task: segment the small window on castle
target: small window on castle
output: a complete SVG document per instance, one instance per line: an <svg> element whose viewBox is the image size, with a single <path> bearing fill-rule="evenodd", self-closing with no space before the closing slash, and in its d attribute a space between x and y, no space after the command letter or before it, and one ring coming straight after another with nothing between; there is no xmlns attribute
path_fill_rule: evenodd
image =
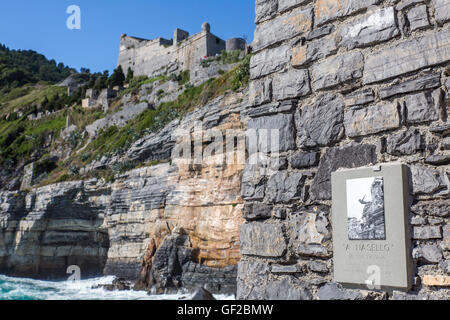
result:
<svg viewBox="0 0 450 320"><path fill-rule="evenodd" d="M220 39L218 38L216 38L216 44L219 44L220 43Z"/></svg>

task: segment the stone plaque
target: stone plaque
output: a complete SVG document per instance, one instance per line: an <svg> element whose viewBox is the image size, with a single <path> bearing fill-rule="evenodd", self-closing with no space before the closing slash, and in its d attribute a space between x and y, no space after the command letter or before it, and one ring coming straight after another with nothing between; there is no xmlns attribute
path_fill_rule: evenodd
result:
<svg viewBox="0 0 450 320"><path fill-rule="evenodd" d="M407 166L400 164L386 164L376 167L340 170L332 174L332 213L334 260L334 281L350 287L356 287L374 290L378 289L389 290L410 290L412 282L412 274L411 243L409 223L409 201L408 170Z"/></svg>

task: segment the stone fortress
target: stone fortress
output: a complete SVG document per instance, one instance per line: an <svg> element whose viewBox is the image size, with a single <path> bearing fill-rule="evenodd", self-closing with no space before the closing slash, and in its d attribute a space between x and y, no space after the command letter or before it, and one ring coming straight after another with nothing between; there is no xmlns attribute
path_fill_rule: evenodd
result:
<svg viewBox="0 0 450 320"><path fill-rule="evenodd" d="M244 51L246 48L246 40L242 38L232 38L225 41L211 33L211 28L208 22L203 23L201 32L190 36L188 32L177 28L174 32L173 39L168 40L161 37L151 40L128 36L124 33L121 37L120 46L119 60L118 64L121 65L125 73L130 67L133 71L135 76L145 75L151 77L162 75L166 72L185 71L189 70L191 73L191 79L196 79L199 75L202 60L221 54L223 50L230 51L239 50Z"/></svg>

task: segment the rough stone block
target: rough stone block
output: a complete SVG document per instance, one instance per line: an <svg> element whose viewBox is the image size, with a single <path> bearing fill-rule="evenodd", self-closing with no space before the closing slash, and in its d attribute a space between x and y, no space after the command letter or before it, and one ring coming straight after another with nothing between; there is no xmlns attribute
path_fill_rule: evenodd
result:
<svg viewBox="0 0 450 320"><path fill-rule="evenodd" d="M396 6L396 10L400 11L404 9L412 6L418 3L423 3L423 0L401 0Z"/></svg>
<svg viewBox="0 0 450 320"><path fill-rule="evenodd" d="M396 24L394 8L392 7L385 8L381 8L359 17L351 21L346 22L339 30L339 35L341 39L340 45L351 49L359 47L364 47L387 41L400 34L400 32Z"/></svg>
<svg viewBox="0 0 450 320"><path fill-rule="evenodd" d="M272 209L273 207L269 205L259 202L255 202L257 203L251 203L245 204L244 208L243 217L248 221L263 219L267 219L271 217Z"/></svg>
<svg viewBox="0 0 450 320"><path fill-rule="evenodd" d="M332 255L328 252L327 248L322 245L314 244L304 244L300 242L297 242L293 247L294 253L295 253L299 256L309 257L328 258Z"/></svg>
<svg viewBox="0 0 450 320"><path fill-rule="evenodd" d="M442 261L439 265L439 266L443 271L444 272L448 274L450 274L450 260L444 260L446 261Z"/></svg>
<svg viewBox="0 0 450 320"><path fill-rule="evenodd" d="M271 176L267 184L266 193L267 198L270 203L288 203L293 200L303 199L304 194L304 184L307 177L300 173L288 173L288 171L280 171Z"/></svg>
<svg viewBox="0 0 450 320"><path fill-rule="evenodd" d="M441 244L442 249L446 250L450 250L450 224L446 224L448 225L443 226L443 240Z"/></svg>
<svg viewBox="0 0 450 320"><path fill-rule="evenodd" d="M311 187L311 191L312 197L316 200L327 200L331 199L331 173L341 168L354 168L364 166L377 163L376 146L372 145L352 145L341 148L329 148L321 159L318 171Z"/></svg>
<svg viewBox="0 0 450 320"><path fill-rule="evenodd" d="M369 89L364 89L353 92L349 94L345 95L344 100L346 106L355 106L362 105L373 102L375 99L374 93L372 89L368 88Z"/></svg>
<svg viewBox="0 0 450 320"><path fill-rule="evenodd" d="M421 69L427 67L444 63L450 60L450 30L442 30L440 31L432 31L421 37L405 41L380 50L376 52L372 52L366 56L364 71L363 83L368 84L378 82Z"/></svg>
<svg viewBox="0 0 450 320"><path fill-rule="evenodd" d="M269 46L308 32L311 30L313 18L312 17L313 12L312 8L304 9L298 8L271 20L260 24L256 27L255 34L255 39L252 45L254 52L259 51Z"/></svg>
<svg viewBox="0 0 450 320"><path fill-rule="evenodd" d="M420 216L416 216L412 218L411 219L411 225L415 226L420 225L426 224L426 220L427 221L425 217Z"/></svg>
<svg viewBox="0 0 450 320"><path fill-rule="evenodd" d="M422 227L414 227L413 232L413 238L419 240L437 239L441 239L442 235L440 227L436 226L426 226Z"/></svg>
<svg viewBox="0 0 450 320"><path fill-rule="evenodd" d="M319 27L314 28L314 30L313 30L307 35L306 40L309 41L331 34L335 29L334 25L329 24L331 25L326 25Z"/></svg>
<svg viewBox="0 0 450 320"><path fill-rule="evenodd" d="M442 91L438 89L432 92L424 92L417 94L409 96L405 98L406 116L407 123L412 124L416 124L425 122L429 122L439 120L439 116L441 111L442 99Z"/></svg>
<svg viewBox="0 0 450 320"><path fill-rule="evenodd" d="M255 7L255 23L259 23L263 21L267 20L274 16L277 12L278 6L278 1L276 0L256 0Z"/></svg>
<svg viewBox="0 0 450 320"><path fill-rule="evenodd" d="M240 237L240 249L242 254L247 255L253 255L265 257L282 257L286 251L287 246L286 244L285 233L282 226L277 224L265 224L256 222L254 223L245 224L241 226Z"/></svg>
<svg viewBox="0 0 450 320"><path fill-rule="evenodd" d="M260 105L271 102L272 98L272 79L268 78L260 79L251 81L249 85L249 105L254 106Z"/></svg>
<svg viewBox="0 0 450 320"><path fill-rule="evenodd" d="M450 2L447 0L432 0L432 5L434 9L435 14L435 18L438 23L442 24L450 20Z"/></svg>
<svg viewBox="0 0 450 320"><path fill-rule="evenodd" d="M311 261L307 263L308 270L319 273L326 273L329 271L327 266L325 263L318 261Z"/></svg>
<svg viewBox="0 0 450 320"><path fill-rule="evenodd" d="M290 46L283 45L278 47L274 48L267 49L255 54L251 58L250 67L250 71L251 79L255 79L278 71L283 70L290 61L291 57L291 50Z"/></svg>
<svg viewBox="0 0 450 320"><path fill-rule="evenodd" d="M413 187L413 191L415 195L422 194L432 194L436 192L446 188L447 186L443 179L443 175L440 171L431 169L426 167L420 166L415 165L410 167L412 176Z"/></svg>
<svg viewBox="0 0 450 320"><path fill-rule="evenodd" d="M422 283L427 286L443 287L447 287L450 286L450 276L434 275L424 275L422 278Z"/></svg>
<svg viewBox="0 0 450 320"><path fill-rule="evenodd" d="M318 296L319 300L362 300L363 298L362 294L357 290L344 289L341 284L333 283L327 283L318 290Z"/></svg>
<svg viewBox="0 0 450 320"><path fill-rule="evenodd" d="M325 207L319 207L316 211L310 210L301 211L289 217L289 229L292 235L291 238L292 247L298 248L310 245L319 245L323 244L330 239L331 235L329 230L328 209Z"/></svg>
<svg viewBox="0 0 450 320"><path fill-rule="evenodd" d="M337 51L337 47L336 38L333 36L316 40L318 41L308 42L304 45L297 46L292 49L292 58L291 62L294 67L300 67L320 59L325 58L333 54Z"/></svg>
<svg viewBox="0 0 450 320"><path fill-rule="evenodd" d="M322 94L311 104L303 107L301 111L297 113L296 118L298 141L298 146L301 147L308 146L306 147L325 146L338 142L343 136L344 103L341 96L333 94Z"/></svg>
<svg viewBox="0 0 450 320"><path fill-rule="evenodd" d="M279 114L272 116L267 116L258 118L250 119L247 124L247 130L255 130L258 134L258 152L271 151L277 151L276 145L278 142L279 151L287 151L295 148L294 124L293 115L291 114ZM279 141L272 141L277 136L272 134L272 129L278 134ZM257 142L252 140L247 139L247 144ZM249 146L248 150L252 150L254 146Z"/></svg>
<svg viewBox="0 0 450 320"><path fill-rule="evenodd" d="M268 264L254 261L248 261L242 260L238 263L237 284L237 291L236 295L237 299L242 300L260 300L264 299L265 289L266 284L270 269Z"/></svg>
<svg viewBox="0 0 450 320"><path fill-rule="evenodd" d="M299 152L294 154L289 158L289 162L294 169L299 169L306 168L319 165L318 164L320 159L320 153L318 152Z"/></svg>
<svg viewBox="0 0 450 320"><path fill-rule="evenodd" d="M356 80L362 77L363 73L364 61L363 55L359 52L350 52L338 56L334 56L313 65L312 70L312 86L315 91L330 88L342 83L352 80Z"/></svg>
<svg viewBox="0 0 450 320"><path fill-rule="evenodd" d="M396 95L418 91L421 91L429 89L433 89L438 88L441 84L441 77L439 73L435 73L422 76L412 80L408 80L400 83L394 84L390 84L389 86L379 89L379 95L381 99L389 98Z"/></svg>
<svg viewBox="0 0 450 320"><path fill-rule="evenodd" d="M430 24L426 5L422 5L413 8L409 10L407 14L407 18L409 22L409 27L411 31L414 31L420 29L426 28L431 25Z"/></svg>
<svg viewBox="0 0 450 320"><path fill-rule="evenodd" d="M418 129L409 129L405 131L391 136L387 140L387 153L393 155L401 156L402 155L411 155L419 151L424 149L423 139Z"/></svg>
<svg viewBox="0 0 450 320"><path fill-rule="evenodd" d="M434 245L425 245L421 247L415 248L413 251L413 257L425 263L430 264L435 264L440 262L442 258L442 252L440 248L433 244Z"/></svg>
<svg viewBox="0 0 450 320"><path fill-rule="evenodd" d="M439 200L423 202L419 202L413 206L412 207L411 209L413 213L425 216L426 215L432 216L443 217L450 216L450 210L447 209L450 208L450 199L445 199L447 200Z"/></svg>
<svg viewBox="0 0 450 320"><path fill-rule="evenodd" d="M313 297L310 291L304 284L300 285L295 283L295 280L290 277L284 277L281 279L273 280L268 283L266 288L265 295L265 300L292 300L296 301L301 300L312 300Z"/></svg>
<svg viewBox="0 0 450 320"><path fill-rule="evenodd" d="M285 100L285 101L266 104L256 107L244 110L240 115L246 115L252 118L258 118L264 116L268 116L275 115L281 113L289 113L294 111L297 105L297 101L293 100Z"/></svg>
<svg viewBox="0 0 450 320"><path fill-rule="evenodd" d="M310 2L310 0L278 0L278 11L282 13L283 12L287 11L297 6Z"/></svg>
<svg viewBox="0 0 450 320"><path fill-rule="evenodd" d="M271 268L271 272L275 274L292 274L299 273L302 271L300 265L272 265Z"/></svg>
<svg viewBox="0 0 450 320"><path fill-rule="evenodd" d="M450 155L432 155L428 157L423 161L427 164L429 164L437 166L450 164Z"/></svg>
<svg viewBox="0 0 450 320"><path fill-rule="evenodd" d="M301 70L293 69L282 73L278 73L274 75L273 84L273 95L274 99L279 101L282 100L291 99L307 95L312 92L311 91L309 78L309 74L307 70Z"/></svg>
<svg viewBox="0 0 450 320"><path fill-rule="evenodd" d="M397 103L381 103L374 106L365 107L360 109L351 109L346 111L344 117L344 122L346 134L347 136L352 137L364 136L398 128L400 127L400 115L399 115Z"/></svg>
<svg viewBox="0 0 450 320"><path fill-rule="evenodd" d="M442 142L442 148L445 150L450 150L450 137L447 137L443 139Z"/></svg>
<svg viewBox="0 0 450 320"><path fill-rule="evenodd" d="M383 0L317 0L315 4L315 24L320 25L338 18L347 16L354 13L373 5L378 4Z"/></svg>
<svg viewBox="0 0 450 320"><path fill-rule="evenodd" d="M282 219L282 220L286 218L287 215L286 210L287 209L282 208L278 208L273 211L273 216L278 219Z"/></svg>
<svg viewBox="0 0 450 320"><path fill-rule="evenodd" d="M265 195L265 182L263 173L264 173L262 168L255 164L246 164L242 177L241 186L241 195L244 199L249 200L262 200Z"/></svg>

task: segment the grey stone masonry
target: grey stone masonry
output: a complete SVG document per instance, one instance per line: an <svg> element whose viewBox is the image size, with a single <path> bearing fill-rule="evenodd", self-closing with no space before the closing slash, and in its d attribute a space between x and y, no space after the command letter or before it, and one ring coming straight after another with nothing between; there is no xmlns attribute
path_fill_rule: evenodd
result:
<svg viewBox="0 0 450 320"><path fill-rule="evenodd" d="M293 115L289 114L279 114L272 116L267 116L258 118L250 119L247 125L247 130L256 130L258 135L258 150L262 152L266 145L268 151L275 149L275 145L271 144L272 140L271 130L276 130L279 134L279 141L273 141L273 143L279 143L279 147L280 151L286 151L295 148L294 124ZM268 141L263 141L265 136Z"/></svg>
<svg viewBox="0 0 450 320"><path fill-rule="evenodd" d="M438 89L432 92L424 92L406 97L405 102L407 123L413 124L420 123L430 121L434 121L438 120L441 111L442 97L442 91Z"/></svg>
<svg viewBox="0 0 450 320"><path fill-rule="evenodd" d="M350 49L358 47L364 47L386 41L400 34L396 24L394 8L392 6L387 8L382 8L358 18L344 24L339 31L339 35L341 39L340 46L344 46Z"/></svg>
<svg viewBox="0 0 450 320"><path fill-rule="evenodd" d="M336 52L338 48L335 37L331 36L320 39L316 41L310 42L304 45L297 46L292 49L292 60L291 62L294 67L300 67L320 59L325 58Z"/></svg>
<svg viewBox="0 0 450 320"><path fill-rule="evenodd" d="M244 203L244 224L241 230L242 259L238 267L237 299L387 300L414 299L449 300L450 209L450 0L256 0L257 23L250 67L249 108L241 114L246 120L248 133L261 129L280 128L280 151L261 156L259 165L246 164L242 177L241 192ZM334 249L342 245L333 234L331 206L347 199L332 199L331 174L339 170L365 167L376 176L380 164L401 163L407 168L409 199L405 204L410 213L407 226L410 236L405 242L411 245L413 282L409 291L401 294L398 289L374 291L334 282ZM394 241L392 221L386 220L386 242ZM257 150L271 144L263 138L250 147ZM384 192L392 195L391 184L385 181ZM309 15L313 16L311 22L303 19Z"/></svg>
<svg viewBox="0 0 450 320"><path fill-rule="evenodd" d="M278 0L278 11L280 12L284 12L293 8L300 5L306 4L311 1L309 0Z"/></svg>
<svg viewBox="0 0 450 320"><path fill-rule="evenodd" d="M426 5L422 5L413 8L408 11L407 16L409 23L410 30L413 31L420 29L426 28L431 25L430 24Z"/></svg>
<svg viewBox="0 0 450 320"><path fill-rule="evenodd" d="M255 39L253 43L253 50L258 51L279 42L295 36L304 34L310 31L312 24L312 8L306 9L298 8L280 16L271 21L265 22L257 26L255 33Z"/></svg>
<svg viewBox="0 0 450 320"><path fill-rule="evenodd" d="M274 77L272 85L273 85L273 98L278 101L288 99L296 98L307 95L311 92L309 74L307 70L301 70L293 69L286 72L276 74Z"/></svg>
<svg viewBox="0 0 450 320"><path fill-rule="evenodd" d="M431 2L434 9L434 12L435 18L437 22L442 24L450 20L450 2L447 0L432 0Z"/></svg>
<svg viewBox="0 0 450 320"><path fill-rule="evenodd" d="M389 130L399 128L400 126L400 116L397 103L381 103L376 105L357 109L355 108L347 110L344 117L344 122L346 133L349 137L355 137L367 135Z"/></svg>
<svg viewBox="0 0 450 320"><path fill-rule="evenodd" d="M248 255L259 255L267 257L281 257L285 252L287 247L284 236L284 232L282 226L278 224L266 224L258 222L244 224L241 228L240 236L241 248L241 253Z"/></svg>
<svg viewBox="0 0 450 320"><path fill-rule="evenodd" d="M423 0L401 0L396 6L396 10L400 11L410 7L414 5L419 3L423 3L425 1Z"/></svg>
<svg viewBox="0 0 450 320"><path fill-rule="evenodd" d="M370 54L366 58L364 68L364 73L363 80L364 84L368 84L388 79L411 72L427 67L444 63L450 60L450 30L442 30L440 31L433 31L416 39L404 41Z"/></svg>
<svg viewBox="0 0 450 320"><path fill-rule="evenodd" d="M298 140L297 142L299 147L305 146L309 147L324 146L337 142L342 138L343 134L344 104L343 100L340 96L332 94L324 94L319 96L312 104L305 105L296 115L297 132Z"/></svg>
<svg viewBox="0 0 450 320"><path fill-rule="evenodd" d="M363 9L365 9L375 4L382 2L382 0L317 0L315 4L315 21L316 25L320 25L333 20L350 15Z"/></svg>
<svg viewBox="0 0 450 320"><path fill-rule="evenodd" d="M429 74L421 76L415 79L402 82L394 84L390 84L387 86L379 89L379 94L380 98L384 99L389 98L396 95L401 94L429 89L433 89L439 87L441 84L441 75L437 73L433 74Z"/></svg>
<svg viewBox="0 0 450 320"><path fill-rule="evenodd" d="M274 15L277 13L278 4L278 0L256 0L256 12L255 23L258 23L269 19Z"/></svg>
<svg viewBox="0 0 450 320"><path fill-rule="evenodd" d="M350 52L338 56L330 57L323 61L314 64L312 68L312 86L315 91L330 88L348 81L359 79L363 76L364 60L362 53L358 52Z"/></svg>
<svg viewBox="0 0 450 320"><path fill-rule="evenodd" d="M255 79L275 72L284 69L286 65L290 62L291 56L291 49L288 45L283 45L278 47L269 49L258 53L252 56L250 66L250 73L251 79Z"/></svg>

